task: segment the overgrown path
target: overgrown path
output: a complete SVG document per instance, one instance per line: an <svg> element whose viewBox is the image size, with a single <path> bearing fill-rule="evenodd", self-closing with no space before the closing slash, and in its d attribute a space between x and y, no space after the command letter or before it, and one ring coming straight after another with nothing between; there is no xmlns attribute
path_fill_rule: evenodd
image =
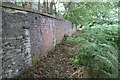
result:
<svg viewBox="0 0 120 80"><path fill-rule="evenodd" d="M59 44L50 52L49 52L47 56L41 59L39 59L41 60L37 62L36 65L29 69L21 76L19 77L28 78L37 78L41 77L50 78L66 78L64 77L68 78L71 77L82 78L86 78L90 77L86 74L86 70L85 72L83 67L81 67L78 69L72 64L70 63L69 59L71 58L75 58L77 53L77 50L80 46L80 44L74 43L67 43L64 38L63 41ZM80 33L82 32L78 31L74 34L82 34Z"/></svg>

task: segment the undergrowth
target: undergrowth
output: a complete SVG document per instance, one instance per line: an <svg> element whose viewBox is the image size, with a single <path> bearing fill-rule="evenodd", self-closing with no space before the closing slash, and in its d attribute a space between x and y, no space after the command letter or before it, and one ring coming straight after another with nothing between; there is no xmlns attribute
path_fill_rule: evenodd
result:
<svg viewBox="0 0 120 80"><path fill-rule="evenodd" d="M81 66L85 66L85 68L89 71L91 76L94 77L107 78L105 77L110 78L114 78L118 77L118 68L119 64L118 59L118 48L117 44L118 38L118 26L114 24L115 25L106 25L108 24L98 25L98 24L96 25L91 27L87 27L83 29L83 31L84 33L71 36L73 37L68 37L66 40L66 42L73 43L77 43L81 44L80 48L78 49L78 53L76 57L76 59L70 59L70 61L78 67ZM76 38L77 37L79 38Z"/></svg>

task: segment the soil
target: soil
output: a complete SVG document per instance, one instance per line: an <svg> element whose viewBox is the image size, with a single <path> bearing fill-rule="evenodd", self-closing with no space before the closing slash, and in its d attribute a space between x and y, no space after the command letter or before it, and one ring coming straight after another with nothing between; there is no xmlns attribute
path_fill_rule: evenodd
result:
<svg viewBox="0 0 120 80"><path fill-rule="evenodd" d="M56 47L48 53L48 55L40 60L41 61L38 61L34 67L35 68L29 69L28 69L25 73L20 76L20 77L25 78L44 78L42 77L47 78L67 78L71 77L80 78L89 78L89 77L86 71L85 71L83 66L82 66L78 69L72 64L71 64L69 60L70 58L74 58L74 60L77 54L77 50L80 46L80 44L74 43L68 43L64 41L66 39L63 39L63 40L60 44L56 45ZM80 32L76 32L75 34L80 34Z"/></svg>

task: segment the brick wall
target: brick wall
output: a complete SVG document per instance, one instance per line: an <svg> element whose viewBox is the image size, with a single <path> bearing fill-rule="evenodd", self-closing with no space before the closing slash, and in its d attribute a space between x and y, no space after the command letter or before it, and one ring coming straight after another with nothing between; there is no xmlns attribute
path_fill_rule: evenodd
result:
<svg viewBox="0 0 120 80"><path fill-rule="evenodd" d="M32 64L32 60L37 57L46 55L55 45L61 41L65 34L68 35L69 35L73 34L76 30L76 26L70 22L52 17L47 15L45 15L35 12L27 10L4 6L2 8L2 30L3 28L2 35L2 51L3 49L2 58L2 76L5 77L14 77L12 76L17 75L21 72L26 69Z"/></svg>

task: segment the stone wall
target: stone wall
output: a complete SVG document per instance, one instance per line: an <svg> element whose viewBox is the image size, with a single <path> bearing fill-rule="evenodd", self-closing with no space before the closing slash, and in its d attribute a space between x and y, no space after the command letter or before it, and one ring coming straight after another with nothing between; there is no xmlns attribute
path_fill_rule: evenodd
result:
<svg viewBox="0 0 120 80"><path fill-rule="evenodd" d="M32 60L37 57L47 55L48 51L50 51L55 45L61 41L65 34L68 35L69 35L73 34L76 30L76 26L70 22L59 19L38 13L32 11L21 9L5 6L3 6L2 9L2 48L3 51L2 56L2 74L3 78L6 77L12 77L19 74L21 72L26 69L31 65L32 65Z"/></svg>
<svg viewBox="0 0 120 80"><path fill-rule="evenodd" d="M0 7L0 46L1 44L0 49L0 80L2 77L2 7ZM1 2L0 4L1 6Z"/></svg>

